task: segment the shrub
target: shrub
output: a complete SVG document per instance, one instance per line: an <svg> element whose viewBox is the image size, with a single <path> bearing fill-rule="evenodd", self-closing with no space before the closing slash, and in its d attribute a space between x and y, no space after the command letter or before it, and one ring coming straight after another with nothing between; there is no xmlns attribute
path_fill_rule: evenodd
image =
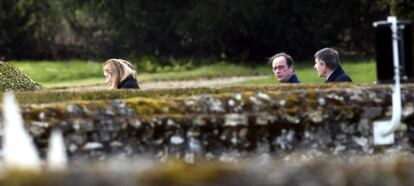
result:
<svg viewBox="0 0 414 186"><path fill-rule="evenodd" d="M28 76L22 73L20 70L6 62L0 62L0 91L3 92L8 90L25 91L34 90L38 90L42 89L41 85L35 82Z"/></svg>

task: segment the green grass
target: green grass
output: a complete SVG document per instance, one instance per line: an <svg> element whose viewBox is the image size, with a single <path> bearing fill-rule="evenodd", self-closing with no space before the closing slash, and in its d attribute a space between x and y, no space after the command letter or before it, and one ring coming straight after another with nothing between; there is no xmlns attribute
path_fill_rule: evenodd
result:
<svg viewBox="0 0 414 186"><path fill-rule="evenodd" d="M249 76L264 75L268 74L269 70L267 66L259 66L254 68L250 68L245 66L234 64L229 64L219 63L217 64L208 65L197 68L190 70L179 72L167 72L154 74L144 73L140 76L143 81L157 81L180 80L204 79L207 79L224 77L241 76Z"/></svg>
<svg viewBox="0 0 414 186"><path fill-rule="evenodd" d="M91 85L95 85L104 84L104 78L84 78L86 79L76 80L68 80L56 82L48 82L42 83L43 87L48 88L68 87L84 86Z"/></svg>
<svg viewBox="0 0 414 186"><path fill-rule="evenodd" d="M376 81L376 65L374 60L368 60L364 62L352 63L344 63L343 66L346 71L356 83L372 83Z"/></svg>
<svg viewBox="0 0 414 186"><path fill-rule="evenodd" d="M35 81L41 84L56 83L75 80L79 80L99 77L103 79L102 64L97 62L89 61L81 61L78 60L74 61L67 61L63 62L49 61L15 61L11 63L18 67L21 71L31 77Z"/></svg>
<svg viewBox="0 0 414 186"><path fill-rule="evenodd" d="M18 67L21 71L29 76L35 81L46 87L56 87L65 86L84 85L103 84L104 80L102 69L102 62L86 61L68 61L64 62L48 61L15 61L11 63ZM185 80L202 79L207 79L223 77L242 76L269 75L263 79L241 82L244 84L273 84L277 83L271 70L270 65L260 65L254 68L242 65L221 63L206 65L191 69L169 72L160 72L154 73L146 72L142 72L138 68L138 77L141 82L160 81ZM375 63L371 60L344 60L342 63L346 72L349 74L355 83L371 83L375 81ZM306 61L301 63L296 64L296 72L302 83L323 83L323 78L317 77L316 73L313 69L314 61Z"/></svg>
<svg viewBox="0 0 414 186"><path fill-rule="evenodd" d="M46 87L71 86L76 85L101 84L105 81L104 80L102 69L102 63L87 61L76 61L60 62L44 61L40 62L26 61L16 61L12 63L20 69L24 73L31 77L35 81ZM268 66L260 66L256 68L250 68L245 66L234 64L217 63L215 64L207 65L189 70L183 70L179 71L175 70L172 72L157 72L159 73L142 72L142 74L138 68L138 79L143 82L156 81L187 80L198 79L208 79L221 77L242 76L267 75L268 71Z"/></svg>
<svg viewBox="0 0 414 186"><path fill-rule="evenodd" d="M346 60L342 62L342 65L345 70L351 77L354 83L373 83L376 79L376 73L375 71L376 65L373 60L368 60L348 61ZM295 71L298 77L302 83L323 83L325 79L318 77L316 72L313 68L314 62L309 61L295 65L296 66ZM244 84L279 84L272 73L269 68L269 76L263 79L249 80L242 82Z"/></svg>

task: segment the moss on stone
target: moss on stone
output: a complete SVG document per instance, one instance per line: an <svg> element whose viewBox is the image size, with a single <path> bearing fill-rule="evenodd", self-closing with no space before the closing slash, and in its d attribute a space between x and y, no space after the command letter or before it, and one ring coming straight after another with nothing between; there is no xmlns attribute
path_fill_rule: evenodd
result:
<svg viewBox="0 0 414 186"><path fill-rule="evenodd" d="M159 114L164 112L168 112L166 109L168 108L166 104L161 102L161 101L155 99L143 98L132 98L127 100L127 103L129 103L134 106L132 107L136 112L140 114L145 115Z"/></svg>
<svg viewBox="0 0 414 186"><path fill-rule="evenodd" d="M0 61L0 92L4 92L8 90L23 91L35 90L39 90L42 88L41 85L35 82L29 77L13 66L8 63Z"/></svg>
<svg viewBox="0 0 414 186"><path fill-rule="evenodd" d="M211 163L189 164L183 162L177 161L171 161L166 163L162 166L149 171L143 172L143 174L139 176L140 181L148 185L199 185L200 183L216 185L213 183L219 182L241 176L241 172L238 167L231 164L225 163Z"/></svg>
<svg viewBox="0 0 414 186"><path fill-rule="evenodd" d="M301 85L253 85L241 85L226 87L216 87L208 88L204 87L198 88L187 88L167 89L145 90L109 90L77 92L69 91L50 91L24 92L19 92L16 96L20 103L48 103L68 101L87 100L102 100L123 99L137 97L158 98L162 97L169 98L173 97L174 98L186 96L205 95L213 95L226 93L230 94L241 93L248 95L247 93L254 94L260 92L265 92L269 94L274 92L297 91L313 91L318 89L327 90L337 90L343 88L359 87L358 85L352 84L305 84Z"/></svg>
<svg viewBox="0 0 414 186"><path fill-rule="evenodd" d="M43 181L46 181L46 179L39 179L43 175L39 172L37 172L33 170L29 170L14 168L10 168L12 169L6 169L1 172L2 175L0 179L0 185L8 185L23 186L27 186L31 185L35 186L40 185L44 185Z"/></svg>

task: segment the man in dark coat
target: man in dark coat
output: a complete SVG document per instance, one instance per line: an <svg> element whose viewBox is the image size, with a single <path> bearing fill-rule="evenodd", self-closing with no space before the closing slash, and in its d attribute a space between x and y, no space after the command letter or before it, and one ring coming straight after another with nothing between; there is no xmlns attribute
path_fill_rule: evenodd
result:
<svg viewBox="0 0 414 186"><path fill-rule="evenodd" d="M272 69L277 80L282 83L301 83L294 72L293 60L291 56L285 53L278 53L271 57L269 61L272 65Z"/></svg>
<svg viewBox="0 0 414 186"><path fill-rule="evenodd" d="M324 48L315 53L314 58L315 56L315 63L314 68L317 72L320 77L324 77L326 83L335 82L352 82L351 78L349 77L343 69L340 64L339 55L337 51L331 48Z"/></svg>

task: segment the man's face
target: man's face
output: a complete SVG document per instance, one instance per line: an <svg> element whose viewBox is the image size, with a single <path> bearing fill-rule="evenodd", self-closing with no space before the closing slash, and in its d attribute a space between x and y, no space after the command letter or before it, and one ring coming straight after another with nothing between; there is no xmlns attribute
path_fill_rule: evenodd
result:
<svg viewBox="0 0 414 186"><path fill-rule="evenodd" d="M275 58L272 63L272 69L276 78L279 82L286 82L290 79L294 72L293 67L293 66L288 67L286 59L282 56L278 56L280 57Z"/></svg>
<svg viewBox="0 0 414 186"><path fill-rule="evenodd" d="M314 68L315 70L318 74L318 76L323 77L325 77L326 64L318 58L315 58L315 63Z"/></svg>

